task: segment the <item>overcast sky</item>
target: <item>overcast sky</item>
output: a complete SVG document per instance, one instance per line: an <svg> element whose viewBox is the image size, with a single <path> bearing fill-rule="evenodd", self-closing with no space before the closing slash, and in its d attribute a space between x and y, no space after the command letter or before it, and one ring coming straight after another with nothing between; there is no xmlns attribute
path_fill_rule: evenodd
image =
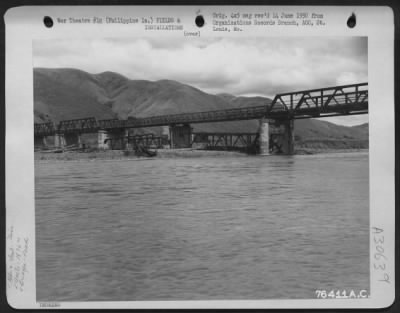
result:
<svg viewBox="0 0 400 313"><path fill-rule="evenodd" d="M53 68L67 67L80 69L92 73L98 73L106 71L114 71L132 79L158 80L163 79L170 79L191 85L211 94L228 93L238 96L258 95L272 97L277 93L338 85L364 82L368 82L367 59L367 37L333 37L329 38L317 37L217 38L213 39L191 38L163 38L115 39L79 39L38 41L34 42L34 66ZM327 121L349 125L364 123L368 121L368 115L331 118Z"/></svg>

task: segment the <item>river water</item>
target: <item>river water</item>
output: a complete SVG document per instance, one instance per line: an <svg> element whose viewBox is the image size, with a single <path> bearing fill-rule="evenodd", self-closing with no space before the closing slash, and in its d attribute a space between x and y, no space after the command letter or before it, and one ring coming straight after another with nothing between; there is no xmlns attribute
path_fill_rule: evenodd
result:
<svg viewBox="0 0 400 313"><path fill-rule="evenodd" d="M369 290L369 182L367 153L347 153L298 156L241 157L233 156L141 160L61 162L35 163L36 189L36 228L37 298L42 301L133 300L269 299L276 298L316 298L315 289L338 290Z"/></svg>

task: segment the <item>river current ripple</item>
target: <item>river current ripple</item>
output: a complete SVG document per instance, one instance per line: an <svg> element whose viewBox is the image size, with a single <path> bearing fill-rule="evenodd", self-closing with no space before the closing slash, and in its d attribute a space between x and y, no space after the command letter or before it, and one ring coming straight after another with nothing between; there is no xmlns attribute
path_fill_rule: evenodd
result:
<svg viewBox="0 0 400 313"><path fill-rule="evenodd" d="M113 161L51 162L35 164L37 297L41 301L88 301L171 300L315 298L315 289L336 290L369 290L369 202L368 153L347 153L299 156L239 157L216 157Z"/></svg>

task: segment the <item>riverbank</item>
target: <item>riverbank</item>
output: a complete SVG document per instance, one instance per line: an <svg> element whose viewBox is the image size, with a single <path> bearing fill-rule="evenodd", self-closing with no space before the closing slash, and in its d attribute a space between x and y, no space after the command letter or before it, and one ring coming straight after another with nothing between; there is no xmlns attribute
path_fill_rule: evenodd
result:
<svg viewBox="0 0 400 313"><path fill-rule="evenodd" d="M98 160L141 160L154 159L147 157L137 156L134 151L114 150L94 150L92 151L68 151L61 153L48 153L39 151L34 153L35 161L41 162L52 161L72 161L89 160L93 161ZM189 148L187 149L158 149L156 158L188 158L211 157L222 157L226 156L245 157L249 154L235 151L226 151L198 150ZM339 149L319 148L302 148L296 149L295 154L299 155L303 155L327 153L341 153L364 152L368 152L368 149Z"/></svg>
<svg viewBox="0 0 400 313"><path fill-rule="evenodd" d="M153 159L149 157L137 156L134 151L114 150L96 150L87 152L79 151L68 151L61 153L57 153L35 152L35 161L43 161L56 160L63 161L86 160L134 160ZM213 151L190 149L157 149L157 156L154 158L174 158L178 157L187 158L193 157L224 156L233 156L244 157L246 154L234 151Z"/></svg>
<svg viewBox="0 0 400 313"><path fill-rule="evenodd" d="M327 154L340 153L347 153L364 152L368 153L369 149L360 149L356 148L342 149L337 149L319 148L321 149L315 148L302 148L295 151L296 156L297 155L307 155L320 154L324 154L329 153Z"/></svg>

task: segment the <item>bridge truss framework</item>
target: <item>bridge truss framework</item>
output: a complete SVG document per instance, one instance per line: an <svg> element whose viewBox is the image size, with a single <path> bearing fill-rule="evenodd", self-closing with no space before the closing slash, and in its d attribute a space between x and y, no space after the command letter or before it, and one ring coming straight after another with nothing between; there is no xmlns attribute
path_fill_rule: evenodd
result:
<svg viewBox="0 0 400 313"><path fill-rule="evenodd" d="M196 123L222 122L227 121L250 120L254 119L286 123L288 121L296 119L313 118L360 114L368 114L368 83L347 85L277 94L269 105L202 112L184 113L138 118L129 118L125 120L114 119L98 120L93 117L61 121L56 125L52 123L34 124L34 137L41 137L59 134L65 135L75 133L81 134L98 132L99 130L117 133L121 133L130 128L142 128L160 126L190 125ZM239 141L247 142L246 134L236 134L236 139L234 139L235 134L213 134L218 137L215 141L211 137L210 146L216 146L223 142L227 145L235 146ZM232 140L237 142L233 144Z"/></svg>

